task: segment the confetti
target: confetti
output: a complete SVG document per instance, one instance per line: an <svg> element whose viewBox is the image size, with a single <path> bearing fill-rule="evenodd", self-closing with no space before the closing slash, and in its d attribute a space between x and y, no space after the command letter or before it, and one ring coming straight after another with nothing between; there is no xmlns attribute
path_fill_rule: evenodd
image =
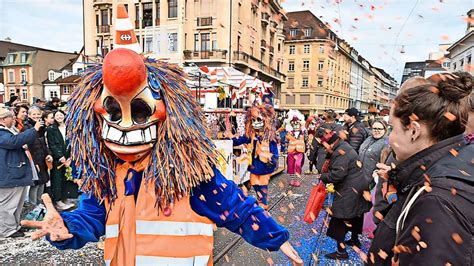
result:
<svg viewBox="0 0 474 266"><path fill-rule="evenodd" d="M461 237L458 233L454 233L451 235L453 240L459 245L461 245L463 243L463 239Z"/></svg>
<svg viewBox="0 0 474 266"><path fill-rule="evenodd" d="M430 224L434 223L433 222L431 218L427 218L425 221L426 223Z"/></svg>
<svg viewBox="0 0 474 266"><path fill-rule="evenodd" d="M363 196L365 200L371 202L371 195L369 191L363 191Z"/></svg>
<svg viewBox="0 0 474 266"><path fill-rule="evenodd" d="M384 217L379 211L376 211L374 215L375 217L382 221L383 221Z"/></svg>
<svg viewBox="0 0 474 266"><path fill-rule="evenodd" d="M269 265L273 265L274 263L272 259L273 258L268 257L270 258L266 258L268 259L266 260Z"/></svg>
<svg viewBox="0 0 474 266"><path fill-rule="evenodd" d="M379 257L381 257L384 261L388 256L388 255L385 251L384 252L381 248L378 253Z"/></svg>
<svg viewBox="0 0 474 266"><path fill-rule="evenodd" d="M419 119L419 117L415 114L413 113L409 116L410 120L414 121L418 121Z"/></svg>
<svg viewBox="0 0 474 266"><path fill-rule="evenodd" d="M254 231L257 231L259 229L259 225L255 223L254 222L251 226Z"/></svg>
<svg viewBox="0 0 474 266"><path fill-rule="evenodd" d="M425 242L421 241L419 243L420 247L425 249L426 247L427 249L427 244Z"/></svg>
<svg viewBox="0 0 474 266"><path fill-rule="evenodd" d="M455 196L457 194L457 190L453 187L454 188L450 188L452 189L450 190L453 196Z"/></svg>
<svg viewBox="0 0 474 266"><path fill-rule="evenodd" d="M421 235L420 237L419 231L418 233L414 227L411 232L412 237L417 241L417 242L421 240Z"/></svg>
<svg viewBox="0 0 474 266"><path fill-rule="evenodd" d="M444 115L444 117L448 119L450 121L455 121L457 118L455 115L449 112L446 112Z"/></svg>
<svg viewBox="0 0 474 266"><path fill-rule="evenodd" d="M363 165L361 161L358 160L356 163L356 165L360 168L362 168L362 164Z"/></svg>
<svg viewBox="0 0 474 266"><path fill-rule="evenodd" d="M453 156L457 157L459 153L454 149L451 149L450 152Z"/></svg>

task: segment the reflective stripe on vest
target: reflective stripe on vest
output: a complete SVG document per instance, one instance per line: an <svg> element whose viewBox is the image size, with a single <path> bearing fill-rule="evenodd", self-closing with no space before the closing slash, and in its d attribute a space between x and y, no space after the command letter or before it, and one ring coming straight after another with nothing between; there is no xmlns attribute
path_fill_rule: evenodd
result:
<svg viewBox="0 0 474 266"><path fill-rule="evenodd" d="M299 134L301 135L297 138L291 135L288 135L289 141L288 148L288 152L293 152L295 151L304 153L305 151L304 137L303 134Z"/></svg>
<svg viewBox="0 0 474 266"><path fill-rule="evenodd" d="M170 216L166 216L155 208L156 197L153 184L146 185L145 179L142 180L136 203L133 195L129 196L124 195L125 188L123 182L129 166L117 166L116 175L116 180L123 180L116 183L118 197L112 206L106 203L108 215L106 223L106 233L104 258L107 265L164 265L168 264L177 265L212 265L213 235L213 223L206 217L200 216L193 211L189 202L189 197L182 198L169 208L173 209Z"/></svg>

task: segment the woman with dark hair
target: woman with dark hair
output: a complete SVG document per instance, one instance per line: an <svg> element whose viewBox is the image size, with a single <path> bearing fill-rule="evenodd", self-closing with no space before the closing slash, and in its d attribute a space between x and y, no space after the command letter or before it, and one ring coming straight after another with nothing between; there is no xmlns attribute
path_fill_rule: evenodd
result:
<svg viewBox="0 0 474 266"><path fill-rule="evenodd" d="M349 258L345 245L361 247L358 237L362 232L364 213L368 212L372 204L364 198L364 194L368 193L369 185L365 178L358 159L358 154L351 145L339 138L336 132L332 131L321 136L322 146L327 150L327 161L322 168L322 173L318 176L324 184L333 183L335 191L334 198L330 214L331 218L327 232L327 235L337 241L337 249L334 253L326 254L326 258L338 260L347 259ZM351 239L344 245L345 234L350 231L351 233Z"/></svg>
<svg viewBox="0 0 474 266"><path fill-rule="evenodd" d="M56 208L60 210L65 210L74 206L74 204L66 202L68 198L77 198L77 186L72 182L68 182L66 176L66 168L71 164L70 155L70 151L67 139L66 138L66 127L64 122L65 114L63 111L59 110L54 113L54 117L55 123L47 128L47 138L49 147L53 157L53 167L51 170L51 190L53 202L55 202Z"/></svg>
<svg viewBox="0 0 474 266"><path fill-rule="evenodd" d="M390 143L399 162L396 168L388 171L388 184L396 189L397 199L378 226L370 251L372 255L368 263L378 265L389 265L393 263L403 265L435 265L448 263L454 265L473 265L473 234L472 230L474 218L474 167L472 163L474 151L474 146L464 140L465 125L468 119L468 103L467 98L474 86L474 78L466 73L452 73L429 78L430 83L421 85L407 86L395 99L390 112L390 118L393 129L390 135Z"/></svg>

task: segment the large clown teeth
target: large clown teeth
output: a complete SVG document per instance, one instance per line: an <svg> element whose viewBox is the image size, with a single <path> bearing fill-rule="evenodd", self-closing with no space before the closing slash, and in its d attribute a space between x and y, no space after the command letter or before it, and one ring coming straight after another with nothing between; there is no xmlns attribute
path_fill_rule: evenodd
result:
<svg viewBox="0 0 474 266"><path fill-rule="evenodd" d="M137 145L152 142L156 140L156 125L151 125L150 127L143 129L139 129L131 131L122 131L114 127L110 126L106 123L104 123L103 128L102 136L105 140L121 145L125 146L130 145Z"/></svg>

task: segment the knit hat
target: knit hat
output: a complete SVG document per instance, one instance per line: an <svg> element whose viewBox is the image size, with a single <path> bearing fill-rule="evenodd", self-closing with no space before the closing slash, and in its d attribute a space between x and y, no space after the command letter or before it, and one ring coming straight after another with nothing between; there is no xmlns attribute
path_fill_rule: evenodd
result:
<svg viewBox="0 0 474 266"><path fill-rule="evenodd" d="M9 116L13 117L14 116L13 112L8 109L4 108L0 108L0 119L6 118L7 117L11 117Z"/></svg>
<svg viewBox="0 0 474 266"><path fill-rule="evenodd" d="M327 133L321 137L321 142L325 142L330 145L337 141L339 138L335 131L330 131L332 132Z"/></svg>

